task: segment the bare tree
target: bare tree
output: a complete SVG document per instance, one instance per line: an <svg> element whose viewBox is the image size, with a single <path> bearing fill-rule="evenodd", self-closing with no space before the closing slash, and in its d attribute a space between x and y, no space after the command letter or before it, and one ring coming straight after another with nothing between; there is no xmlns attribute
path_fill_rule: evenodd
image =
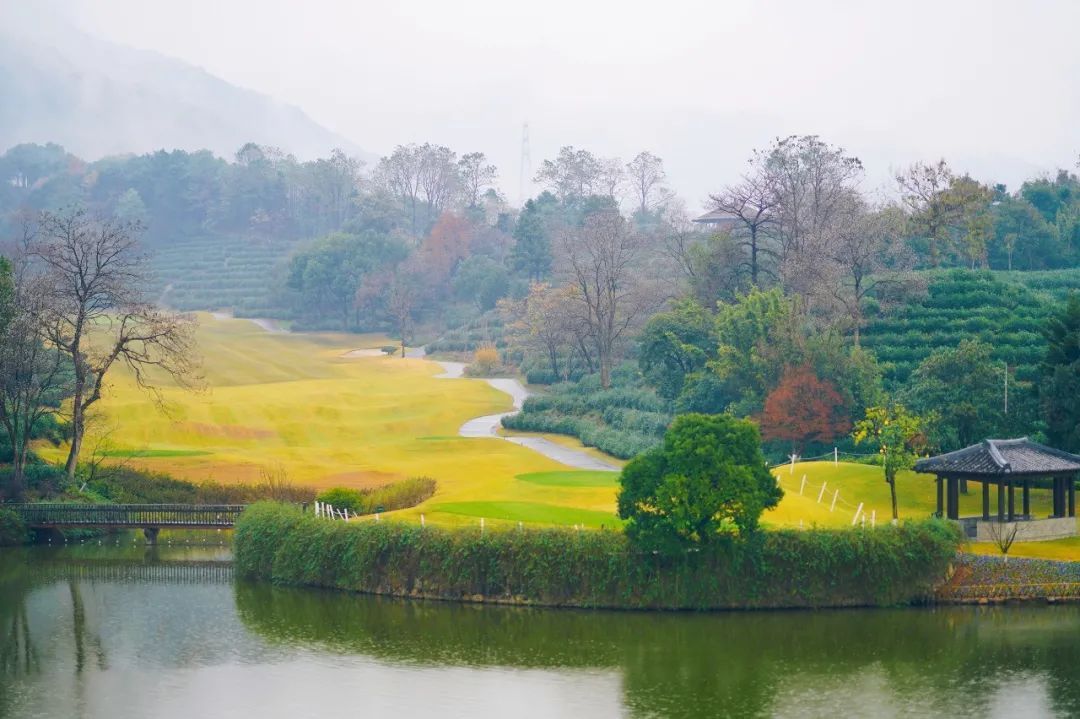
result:
<svg viewBox="0 0 1080 719"><path fill-rule="evenodd" d="M900 209L892 206L872 211L861 198L855 198L838 221L834 238L829 247L827 259L835 265L835 281L828 284L836 301L843 309L852 330L855 347L860 346L860 334L864 319L863 311L867 297L876 294L883 302L889 298L901 296L901 291L916 287L919 281L911 271L914 266L914 256L902 242L901 235L903 220Z"/></svg>
<svg viewBox="0 0 1080 719"><path fill-rule="evenodd" d="M493 165L487 163L486 155L482 151L464 154L458 162L458 166L464 203L468 207L476 207L479 203L483 190L493 184L498 175L497 168Z"/></svg>
<svg viewBox="0 0 1080 719"><path fill-rule="evenodd" d="M563 146L555 160L544 160L537 172L534 181L545 186L562 199L570 197L583 197L594 194L602 187L605 169L600 160L587 150L577 150L572 146Z"/></svg>
<svg viewBox="0 0 1080 719"><path fill-rule="evenodd" d="M673 198L673 193L664 185L667 178L662 159L647 151L642 151L630 162L626 166L627 181L636 207L636 212L642 215L661 209L665 205Z"/></svg>
<svg viewBox="0 0 1080 719"><path fill-rule="evenodd" d="M625 168L619 158L602 158L598 160L600 170L598 181L600 194L617 201L626 180Z"/></svg>
<svg viewBox="0 0 1080 719"><path fill-rule="evenodd" d="M948 242L948 229L951 223L950 217L953 213L944 194L954 180L954 175L944 159L940 159L937 163L929 164L917 162L895 176L902 200L910 214L911 231L925 238L928 244L931 265L935 267L940 264L942 245Z"/></svg>
<svg viewBox="0 0 1080 719"><path fill-rule="evenodd" d="M387 291L387 309L394 322L400 337L400 351L402 359L406 357L406 347L413 330L414 312L419 299L418 294L416 277L405 268L399 268L391 279Z"/></svg>
<svg viewBox="0 0 1080 719"><path fill-rule="evenodd" d="M411 220L411 233L416 236L418 229L418 207L421 197L421 177L423 166L423 151L418 145L398 145L389 156L381 158L375 169L374 178L377 186L402 203L404 210L409 213Z"/></svg>
<svg viewBox="0 0 1080 719"><path fill-rule="evenodd" d="M826 254L829 244L835 235L836 226L854 196L858 195L857 184L861 180L863 168L858 158L846 155L843 149L829 145L816 136L792 136L777 141L766 153L757 152L754 162L761 163L767 168L770 183L776 195L775 224L774 230L779 242L780 276L786 287L807 297L812 297L822 284L818 271L822 268L819 258Z"/></svg>
<svg viewBox="0 0 1080 719"><path fill-rule="evenodd" d="M160 406L162 399L157 383L168 379L186 389L200 386L194 343L195 318L162 310L143 301L142 294L149 280L143 256L137 251L139 226L113 220L92 220L82 209L71 209L58 213L42 212L33 251L43 264L51 298L48 307L46 335L50 343L68 357L74 374L71 414L71 445L65 467L70 478L74 477L86 427L87 410L103 396L105 376L118 362L130 371L138 386L150 392Z"/></svg>
<svg viewBox="0 0 1080 719"><path fill-rule="evenodd" d="M448 207L459 190L459 178L456 154L447 147L426 143L420 147L421 155L419 183L421 195L427 205L427 218L429 222L441 215L442 211Z"/></svg>
<svg viewBox="0 0 1080 719"><path fill-rule="evenodd" d="M12 480L7 492L11 496L19 496L25 488L25 470L31 439L47 416L59 409L62 400L71 395L70 375L61 352L45 343L45 319L48 315L47 306L50 296L40 275L31 272L26 256L17 256L14 268L4 257L0 256L0 424L7 436L12 450Z"/></svg>
<svg viewBox="0 0 1080 719"><path fill-rule="evenodd" d="M774 267L778 259L778 253L768 242L767 229L778 221L776 210L780 200L777 189L761 156L757 155L751 161L752 169L740 182L726 187L719 193L709 196L714 209L724 212L738 220L740 231L732 234L736 241L746 251L747 259L742 263L749 271L752 285L761 287L761 274L767 274L775 279Z"/></svg>
<svg viewBox="0 0 1080 719"><path fill-rule="evenodd" d="M624 219L615 211L595 213L587 217L582 228L564 233L561 239L574 301L595 348L602 386L609 387L611 370L618 342L635 321L657 305L656 295L641 277L641 267L645 246L642 236L629 230Z"/></svg>
<svg viewBox="0 0 1080 719"><path fill-rule="evenodd" d="M1003 563L1008 563L1008 554L1019 533L1019 525L1015 522L1004 522L992 521L984 524L986 524L991 539L1001 552L1003 557Z"/></svg>

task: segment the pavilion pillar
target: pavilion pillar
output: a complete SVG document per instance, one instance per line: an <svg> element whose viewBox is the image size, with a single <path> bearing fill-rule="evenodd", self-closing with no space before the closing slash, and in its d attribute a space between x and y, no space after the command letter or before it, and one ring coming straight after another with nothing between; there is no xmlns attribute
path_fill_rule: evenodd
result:
<svg viewBox="0 0 1080 719"><path fill-rule="evenodd" d="M1056 476L1052 478L1052 511L1051 516L1056 518L1063 516L1061 497L1061 478Z"/></svg>
<svg viewBox="0 0 1080 719"><path fill-rule="evenodd" d="M1029 480L1025 479L1022 486L1022 513L1025 518L1030 518L1030 484Z"/></svg>
<svg viewBox="0 0 1080 719"><path fill-rule="evenodd" d="M984 481L982 484L982 517L984 521L989 521L990 517L990 487L988 482Z"/></svg>
<svg viewBox="0 0 1080 719"><path fill-rule="evenodd" d="M1005 518L1005 490L1003 478L999 477L997 484L997 513L999 522L1004 522Z"/></svg>
<svg viewBox="0 0 1080 719"><path fill-rule="evenodd" d="M937 500L936 515L939 519L944 517L944 483L942 478L939 474L936 478L936 496Z"/></svg>
<svg viewBox="0 0 1080 719"><path fill-rule="evenodd" d="M948 482L947 501L947 517L954 520L958 519L959 480L955 477L949 477L947 481Z"/></svg>
<svg viewBox="0 0 1080 719"><path fill-rule="evenodd" d="M1008 484L1008 521L1011 522L1015 520L1015 489L1013 480L1009 479Z"/></svg>
<svg viewBox="0 0 1080 719"><path fill-rule="evenodd" d="M1075 485L1075 478L1071 477L1066 477L1067 487L1067 516L1072 517L1076 517Z"/></svg>

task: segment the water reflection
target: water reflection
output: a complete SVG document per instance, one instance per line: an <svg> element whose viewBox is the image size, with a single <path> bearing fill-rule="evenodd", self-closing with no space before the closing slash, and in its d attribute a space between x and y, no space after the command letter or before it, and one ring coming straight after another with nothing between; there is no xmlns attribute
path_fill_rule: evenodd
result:
<svg viewBox="0 0 1080 719"><path fill-rule="evenodd" d="M0 553L0 717L345 716L385 712L403 716L751 716L930 716L1080 716L1080 607L704 614L601 613L420 603L231 582L220 557L189 549L154 550L79 548Z"/></svg>

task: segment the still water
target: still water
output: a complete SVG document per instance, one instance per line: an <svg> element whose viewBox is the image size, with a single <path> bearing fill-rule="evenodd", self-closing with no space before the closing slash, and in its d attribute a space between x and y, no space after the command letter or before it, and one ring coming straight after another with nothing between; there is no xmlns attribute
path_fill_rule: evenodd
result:
<svg viewBox="0 0 1080 719"><path fill-rule="evenodd" d="M225 548L80 547L0 551L0 718L170 718L505 717L1005 717L1080 716L1080 607L689 614L617 613L487 607L402 601L234 582Z"/></svg>

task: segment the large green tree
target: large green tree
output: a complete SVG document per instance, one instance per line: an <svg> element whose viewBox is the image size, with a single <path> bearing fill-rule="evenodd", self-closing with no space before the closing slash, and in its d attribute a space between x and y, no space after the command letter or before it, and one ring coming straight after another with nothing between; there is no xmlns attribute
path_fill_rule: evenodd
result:
<svg viewBox="0 0 1080 719"><path fill-rule="evenodd" d="M1080 451L1080 372L1080 294L1073 293L1069 296L1066 306L1048 321L1045 333L1048 346L1044 359L1040 366L1041 376L1039 391L1048 440L1055 446L1073 452Z"/></svg>
<svg viewBox="0 0 1080 719"><path fill-rule="evenodd" d="M1011 427L1004 409L1005 365L992 359L992 346L974 339L965 339L955 347L935 350L914 370L901 396L904 403L919 414L935 414L939 419L930 430L930 441L942 451L950 451L971 445L988 437L1002 435ZM1014 416L1017 408L1014 402Z"/></svg>
<svg viewBox="0 0 1080 719"><path fill-rule="evenodd" d="M714 318L700 305L691 298L677 301L671 311L656 314L647 322L638 339L638 363L646 381L656 389L658 394L666 399L673 400L681 393L687 376L702 370L709 359L715 356L717 344Z"/></svg>
<svg viewBox="0 0 1080 719"><path fill-rule="evenodd" d="M688 414L677 417L665 435L662 445L634 458L623 470L618 501L619 516L627 520L626 531L631 540L645 548L669 553L709 544L723 533L744 534L756 530L761 513L779 503L782 493L767 467L761 449L758 429L752 422L725 415Z"/></svg>

